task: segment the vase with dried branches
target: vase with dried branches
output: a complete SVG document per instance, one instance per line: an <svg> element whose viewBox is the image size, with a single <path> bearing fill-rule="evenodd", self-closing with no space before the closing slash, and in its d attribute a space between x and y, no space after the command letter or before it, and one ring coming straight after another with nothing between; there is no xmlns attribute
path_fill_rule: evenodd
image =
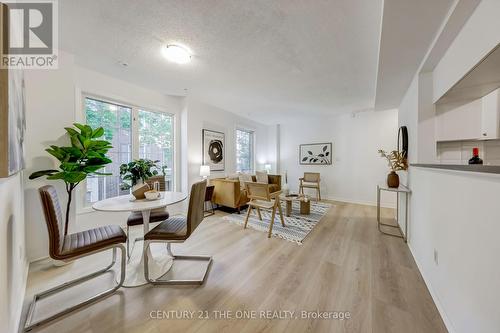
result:
<svg viewBox="0 0 500 333"><path fill-rule="evenodd" d="M390 151L392 152L387 152L383 150L378 150L380 156L384 158L388 161L388 165L391 170L387 177L387 185L392 188L396 188L399 187L399 177L396 171L407 170L408 166L406 157L403 153L396 150Z"/></svg>

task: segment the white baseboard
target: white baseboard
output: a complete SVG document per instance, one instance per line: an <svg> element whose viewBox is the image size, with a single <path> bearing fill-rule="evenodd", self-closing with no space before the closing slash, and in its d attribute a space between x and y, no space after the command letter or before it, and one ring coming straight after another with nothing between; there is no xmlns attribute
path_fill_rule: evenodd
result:
<svg viewBox="0 0 500 333"><path fill-rule="evenodd" d="M423 271L419 262L416 258L412 246L409 240L407 244L418 269L430 294L443 321L449 333L457 333L451 321L447 315L445 310L441 303L437 294L432 287L428 279Z"/></svg>

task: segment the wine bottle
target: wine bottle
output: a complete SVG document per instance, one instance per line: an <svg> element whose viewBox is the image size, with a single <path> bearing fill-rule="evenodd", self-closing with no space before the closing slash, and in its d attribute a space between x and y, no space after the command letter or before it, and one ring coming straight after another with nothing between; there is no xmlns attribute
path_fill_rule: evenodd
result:
<svg viewBox="0 0 500 333"><path fill-rule="evenodd" d="M473 147L473 156L470 160L469 158L468 164L483 164L483 160L479 157L479 148L475 147L474 149Z"/></svg>

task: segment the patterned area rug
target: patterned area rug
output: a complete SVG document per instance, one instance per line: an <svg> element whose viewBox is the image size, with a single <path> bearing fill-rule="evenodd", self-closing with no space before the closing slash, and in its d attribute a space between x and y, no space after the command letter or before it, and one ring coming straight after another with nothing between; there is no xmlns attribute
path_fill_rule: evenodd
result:
<svg viewBox="0 0 500 333"><path fill-rule="evenodd" d="M302 244L305 238L326 214L332 205L328 203L319 202L319 203L311 201L310 215L300 215L300 209L299 202L292 202L292 213L290 217L286 217L286 203L282 201L282 208L286 226L284 228L281 224L278 212L277 212L274 223L272 233L273 237L281 238L298 244ZM256 210L253 210L248 222L247 228L250 228L267 233L269 229L269 225L271 218L271 210L261 210L263 221L259 220ZM243 225L246 217L247 209L238 214L233 214L223 217L227 221L241 225Z"/></svg>

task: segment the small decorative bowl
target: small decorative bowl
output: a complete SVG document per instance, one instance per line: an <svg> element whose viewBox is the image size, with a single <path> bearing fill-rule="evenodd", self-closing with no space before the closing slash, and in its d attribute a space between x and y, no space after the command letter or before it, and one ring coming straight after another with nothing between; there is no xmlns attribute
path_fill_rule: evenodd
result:
<svg viewBox="0 0 500 333"><path fill-rule="evenodd" d="M151 191L146 191L144 194L147 200L156 200L160 198L160 192L153 190L149 190Z"/></svg>

